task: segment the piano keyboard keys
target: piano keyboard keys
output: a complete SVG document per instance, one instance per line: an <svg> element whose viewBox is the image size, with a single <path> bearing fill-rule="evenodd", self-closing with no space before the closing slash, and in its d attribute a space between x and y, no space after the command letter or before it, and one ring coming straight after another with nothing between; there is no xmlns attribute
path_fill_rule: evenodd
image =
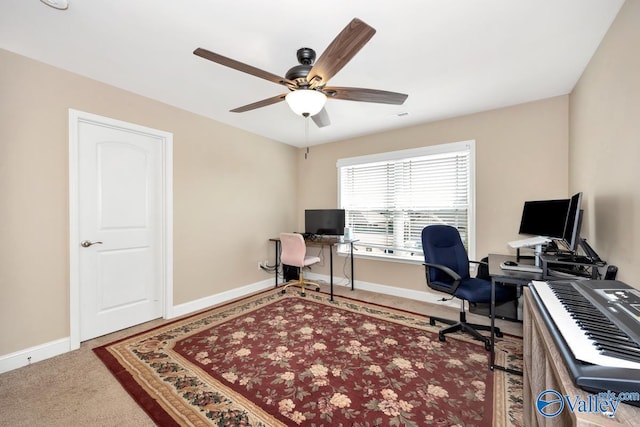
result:
<svg viewBox="0 0 640 427"><path fill-rule="evenodd" d="M529 284L530 295L559 351L575 384L590 393L613 392L618 394L624 392L637 392L640 388L640 363L638 363L640 352L640 291L621 282L609 280L591 280L587 281L566 281L553 283L534 281ZM625 401L624 403L640 407L640 401Z"/></svg>
<svg viewBox="0 0 640 427"><path fill-rule="evenodd" d="M601 354L613 357L618 357L623 359L640 363L640 346L621 330L593 304L575 288L571 288L550 282L549 286L560 302L579 326L593 343Z"/></svg>
<svg viewBox="0 0 640 427"><path fill-rule="evenodd" d="M612 322L604 314L579 292L569 285L573 282L540 282L534 281L530 286L534 289L544 304L557 328L576 359L583 362L596 365L635 369L640 370L640 354L636 354L634 349L638 344Z"/></svg>

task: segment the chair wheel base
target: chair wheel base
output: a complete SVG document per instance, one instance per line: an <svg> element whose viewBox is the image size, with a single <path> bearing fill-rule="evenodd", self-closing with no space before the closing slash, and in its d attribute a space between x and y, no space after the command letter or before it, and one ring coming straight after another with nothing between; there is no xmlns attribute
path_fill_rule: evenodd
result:
<svg viewBox="0 0 640 427"><path fill-rule="evenodd" d="M437 317L430 317L429 322L432 327L438 322L447 324L448 326L438 331L438 337L439 341L444 342L446 338L445 334L459 331L465 333L472 335L475 339L483 342L486 350L491 352L491 339L479 333L478 330L488 331L492 330L490 326L467 323L463 312L461 312L460 321L454 321ZM494 332L496 337L503 337L503 334L498 327L494 327Z"/></svg>
<svg viewBox="0 0 640 427"><path fill-rule="evenodd" d="M286 290L288 289L284 288L279 292L283 295L285 295L286 294ZM306 297L306 293L303 291L302 291L298 294L302 297Z"/></svg>

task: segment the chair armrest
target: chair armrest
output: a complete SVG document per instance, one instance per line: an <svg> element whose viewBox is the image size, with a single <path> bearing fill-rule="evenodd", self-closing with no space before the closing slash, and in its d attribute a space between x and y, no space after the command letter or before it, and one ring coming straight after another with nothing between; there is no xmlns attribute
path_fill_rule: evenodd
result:
<svg viewBox="0 0 640 427"><path fill-rule="evenodd" d="M454 271L448 267L439 264L427 263L426 262L422 264L426 266L427 267L432 267L441 270L452 278L457 281L461 280L461 276L460 276Z"/></svg>
<svg viewBox="0 0 640 427"><path fill-rule="evenodd" d="M461 281L461 276L457 273L448 267L443 265L424 262L423 264L425 267L426 278L428 283L430 282L429 279L428 268L435 268L443 272L455 280L452 285L449 289L452 296L456 291ZM433 287L433 289L436 289L441 286L434 284L432 286L430 283L430 287ZM440 291L449 293L441 288Z"/></svg>
<svg viewBox="0 0 640 427"><path fill-rule="evenodd" d="M480 261L469 260L470 264L471 263L482 265L488 266L488 262Z"/></svg>

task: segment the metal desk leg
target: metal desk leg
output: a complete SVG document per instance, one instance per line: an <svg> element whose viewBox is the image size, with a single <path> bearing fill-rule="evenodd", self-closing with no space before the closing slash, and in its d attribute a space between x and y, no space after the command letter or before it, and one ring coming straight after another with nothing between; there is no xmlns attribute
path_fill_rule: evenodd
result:
<svg viewBox="0 0 640 427"><path fill-rule="evenodd" d="M350 252L351 272L351 289L353 292L354 288L354 278L355 280L354 273L354 269L353 250L353 242L350 242Z"/></svg>
<svg viewBox="0 0 640 427"><path fill-rule="evenodd" d="M330 301L333 301L333 252L333 246L329 245L330 259Z"/></svg>
<svg viewBox="0 0 640 427"><path fill-rule="evenodd" d="M273 259L275 260L276 266L276 272L275 276L276 284L275 286L277 289L278 285L278 247L279 243L277 240L273 243L275 243L276 251L276 255Z"/></svg>
<svg viewBox="0 0 640 427"><path fill-rule="evenodd" d="M495 364L495 291L496 281L492 277L491 284L491 300L490 311L491 323L490 354L490 370L494 370L496 369L507 372L513 374L522 376L523 372L501 366Z"/></svg>
<svg viewBox="0 0 640 427"><path fill-rule="evenodd" d="M490 313L491 323L490 346L490 369L494 371L495 365L495 286L496 284L494 279L492 277L491 284L491 294Z"/></svg>
<svg viewBox="0 0 640 427"><path fill-rule="evenodd" d="M275 245L275 288L279 287L278 286L278 277L279 257L279 249L280 241L275 240Z"/></svg>

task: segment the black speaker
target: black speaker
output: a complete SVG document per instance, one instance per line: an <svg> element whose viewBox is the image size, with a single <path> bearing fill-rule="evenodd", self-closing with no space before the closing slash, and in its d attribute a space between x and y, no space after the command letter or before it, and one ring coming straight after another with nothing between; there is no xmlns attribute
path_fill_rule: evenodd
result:
<svg viewBox="0 0 640 427"><path fill-rule="evenodd" d="M618 270L617 266L611 265L607 268L604 278L604 280L615 280Z"/></svg>
<svg viewBox="0 0 640 427"><path fill-rule="evenodd" d="M522 319L518 319L518 300L513 301L507 301L500 303L496 303L495 308L495 317L499 319L516 321ZM490 317L490 303L469 303L469 312L480 315Z"/></svg>
<svg viewBox="0 0 640 427"><path fill-rule="evenodd" d="M485 257L480 260L481 262L479 265L478 263L476 277L484 280L491 281L491 277L489 274L488 261L488 257Z"/></svg>

